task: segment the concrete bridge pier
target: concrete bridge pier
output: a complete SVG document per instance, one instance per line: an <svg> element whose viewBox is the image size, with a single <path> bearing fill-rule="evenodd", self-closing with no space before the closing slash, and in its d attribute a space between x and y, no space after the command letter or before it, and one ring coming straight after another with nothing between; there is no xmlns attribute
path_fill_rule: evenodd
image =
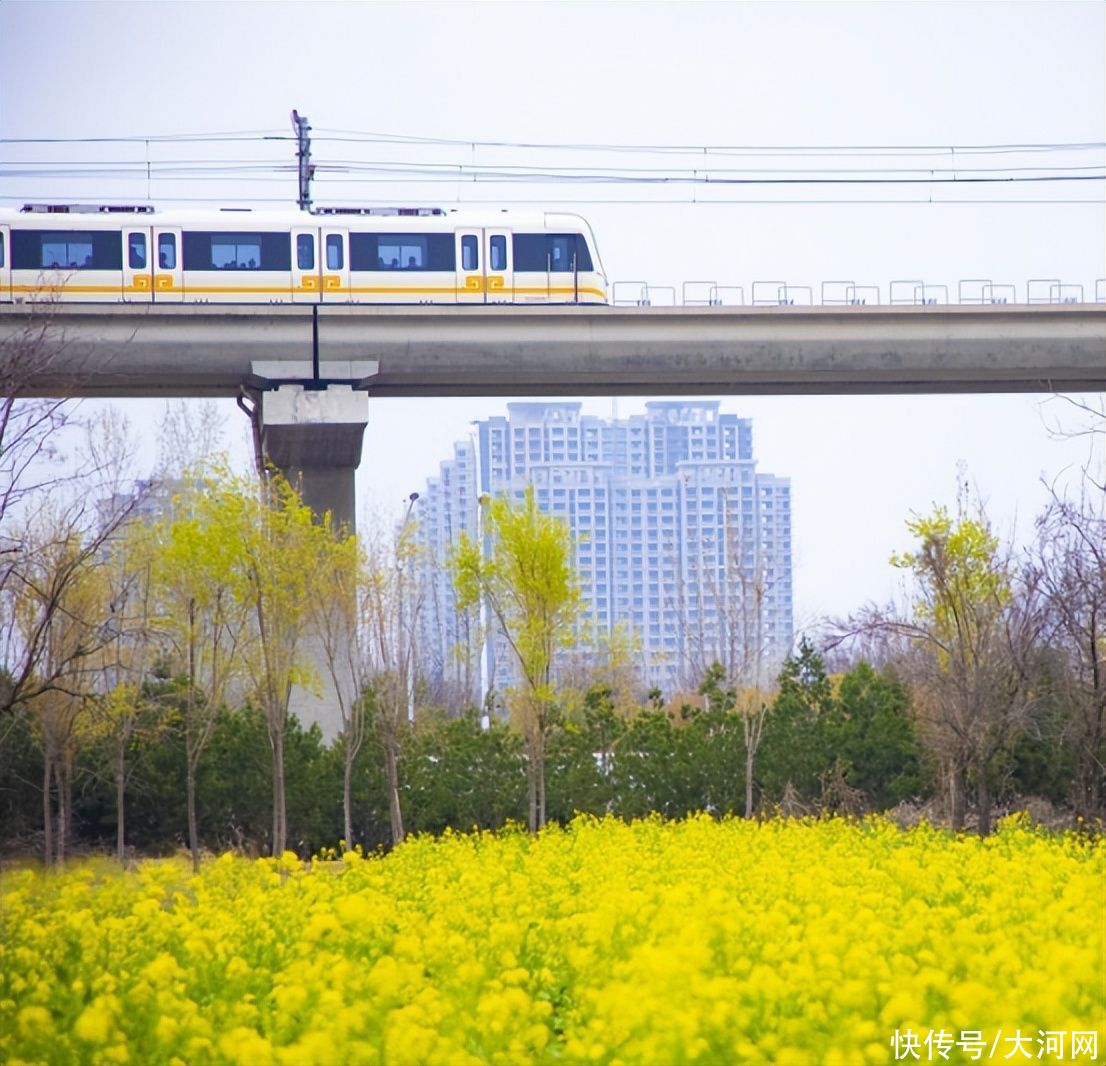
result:
<svg viewBox="0 0 1106 1066"><path fill-rule="evenodd" d="M350 385L330 385L323 389L315 389L299 384L285 384L272 391L263 392L255 416L258 420L258 438L262 457L279 469L300 492L304 502L319 516L330 512L334 527L356 532L355 472L360 463L363 437L368 418L368 398L366 393L354 391Z"/></svg>
<svg viewBox="0 0 1106 1066"><path fill-rule="evenodd" d="M280 469L317 516L330 512L334 526L354 534L356 527L355 472L360 463L364 430L368 421L368 393L354 386L375 371L376 363L323 364L318 368L327 377L310 378L311 368L287 363L255 364L249 391L254 402L251 412L259 458ZM313 632L303 634L307 655L314 664L320 685L317 693L298 686L292 693L290 709L305 727L317 722L327 744L341 733L342 723L339 699L320 636ZM296 372L307 370L301 378Z"/></svg>

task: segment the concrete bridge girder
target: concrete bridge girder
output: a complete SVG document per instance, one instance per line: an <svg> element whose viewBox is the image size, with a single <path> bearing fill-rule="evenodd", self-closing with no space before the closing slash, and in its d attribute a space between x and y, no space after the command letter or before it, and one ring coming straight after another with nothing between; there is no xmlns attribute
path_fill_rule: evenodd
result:
<svg viewBox="0 0 1106 1066"><path fill-rule="evenodd" d="M347 364L351 376L332 375L376 396L687 394L817 394L1097 391L1106 387L1106 304L884 307L678 308L546 307L368 307L326 304L316 309L320 361ZM233 396L254 378L255 363L309 364L312 353L312 309L289 305L103 305L57 305L50 314L67 341L65 358L35 383L40 393L112 396ZM25 305L0 305L0 337L19 328L34 311ZM360 375L364 363L376 364L375 371Z"/></svg>

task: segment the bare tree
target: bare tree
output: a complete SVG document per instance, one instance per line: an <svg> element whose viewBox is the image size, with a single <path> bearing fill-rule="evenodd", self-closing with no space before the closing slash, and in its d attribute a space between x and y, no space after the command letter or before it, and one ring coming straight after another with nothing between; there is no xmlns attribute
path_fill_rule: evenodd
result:
<svg viewBox="0 0 1106 1066"><path fill-rule="evenodd" d="M315 576L317 593L310 597L310 616L314 634L319 643L332 691L338 705L342 725L343 759L343 818L345 847L353 848L352 785L354 763L363 745L365 734L365 695L370 673L366 647L366 632L361 620L368 614L370 602L366 562L359 541L354 537L341 537L332 533L335 538L329 549L320 553Z"/></svg>
<svg viewBox="0 0 1106 1066"><path fill-rule="evenodd" d="M43 802L44 824L44 859L47 864L63 861L69 836L73 760L83 712L97 689L103 664L100 655L109 638L106 626L107 604L96 555L69 524L70 514L63 509L41 508L34 524L20 531L21 551L3 598L9 624L5 632L8 661L17 665L11 676L14 695L8 697L11 706L21 702L33 711L40 733L44 756ZM56 785L58 803L56 824L52 812L52 793Z"/></svg>
<svg viewBox="0 0 1106 1066"><path fill-rule="evenodd" d="M68 691L78 660L90 665L108 637L106 630L93 627L84 639L72 643L64 656L53 644L55 616L65 612L71 585L81 582L87 570L104 564L107 545L141 502L141 492L122 493L116 471L103 465L106 459L94 441L98 427L92 429L93 447L77 453L76 466L84 472L79 485L68 484L65 479L44 483L24 493L19 502L18 520L10 516L4 526L4 562L0 571L0 656L8 672L7 683L0 692L0 714L57 688Z"/></svg>
<svg viewBox="0 0 1106 1066"><path fill-rule="evenodd" d="M1052 502L1037 522L1038 539L1030 554L1027 571L1042 597L1045 611L1044 642L1063 657L1063 667L1052 681L1064 709L1070 738L1078 754L1073 799L1077 812L1089 817L1101 813L1103 802L1103 779L1106 768L1106 523L1099 503L1085 492L1078 501L1063 500L1054 494Z"/></svg>
<svg viewBox="0 0 1106 1066"><path fill-rule="evenodd" d="M25 500L42 496L62 483L80 476L80 471L65 469L62 448L66 430L73 422L75 406L73 401L60 398L39 398L33 395L32 385L37 378L56 364L66 347L60 332L53 324L49 308L44 306L41 314L29 319L19 331L0 337L0 584L1 588L12 556L19 546L5 531Z"/></svg>
<svg viewBox="0 0 1106 1066"><path fill-rule="evenodd" d="M767 637L765 616L768 596L768 567L755 538L755 530L742 520L740 510L729 497L723 497L721 524L716 536L699 545L699 557L693 560L695 600L690 606L695 626L686 636L687 660L700 693L711 699L723 699L741 717L743 734L745 797L745 817L753 818L755 763L771 704L771 689L778 669L777 652Z"/></svg>
<svg viewBox="0 0 1106 1066"><path fill-rule="evenodd" d="M1041 405L1043 419L1050 436L1059 440L1083 439L1087 442L1088 450L1087 457L1082 465L1083 484L1088 484L1099 493L1106 493L1106 468L1104 464L1104 448L1106 444L1106 401L1101 396L1089 401L1065 394L1056 394ZM1045 403L1056 405L1047 415L1044 409Z"/></svg>
<svg viewBox="0 0 1106 1066"><path fill-rule="evenodd" d="M369 684L374 700L374 725L384 753L386 786L388 794L392 844L401 843L405 835L400 790L399 758L401 738L413 714L414 698L416 639L423 602L423 587L415 561L419 550L411 507L417 497L412 497L403 519L391 538L379 535L366 542L364 580L360 621L364 629Z"/></svg>
<svg viewBox="0 0 1106 1066"><path fill-rule="evenodd" d="M159 429L156 475L161 483L179 482L187 476L194 479L202 476L221 462L224 453L223 440L223 418L213 402L206 401L198 405L193 401L178 399L167 403Z"/></svg>
<svg viewBox="0 0 1106 1066"><path fill-rule="evenodd" d="M133 519L108 546L109 554L104 570L109 614L105 622L108 640L101 654L103 663L101 689L97 703L101 728L111 746L116 808L116 857L121 864L125 861L126 819L126 790L132 769L127 762L128 749L140 726L144 714L154 706L143 697L143 689L161 645L155 628L152 573L152 539L149 526Z"/></svg>

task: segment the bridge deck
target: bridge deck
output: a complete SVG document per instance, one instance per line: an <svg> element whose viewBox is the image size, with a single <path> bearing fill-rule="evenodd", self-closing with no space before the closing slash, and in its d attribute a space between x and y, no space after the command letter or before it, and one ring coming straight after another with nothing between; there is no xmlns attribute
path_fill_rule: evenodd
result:
<svg viewBox="0 0 1106 1066"><path fill-rule="evenodd" d="M965 306L689 308L559 307L405 307L321 306L318 314L319 354L325 375L354 383L374 396L683 394L814 394L1097 391L1106 389L1106 304ZM53 366L32 383L37 394L117 396L216 396L237 394L244 384L257 386L259 365L287 364L287 378L312 374L312 309L301 305L100 305L51 306L51 329L66 343ZM26 305L0 305L0 339L18 333L40 312Z"/></svg>

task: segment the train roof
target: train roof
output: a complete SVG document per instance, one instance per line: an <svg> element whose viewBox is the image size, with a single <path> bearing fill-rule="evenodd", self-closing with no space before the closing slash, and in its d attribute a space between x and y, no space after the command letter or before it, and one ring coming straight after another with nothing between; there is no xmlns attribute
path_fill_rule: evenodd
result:
<svg viewBox="0 0 1106 1066"><path fill-rule="evenodd" d="M180 225L199 225L229 228L245 225L285 228L316 225L338 226L363 222L392 225L400 229L453 229L459 224L491 228L495 226L590 230L582 216L562 212L518 211L455 208L365 207L321 206L310 212L292 208L257 208L245 206L162 208L147 204L86 204L30 203L19 207L0 207L0 218L10 225L19 223L33 227L64 224L102 228L124 225L130 221Z"/></svg>

